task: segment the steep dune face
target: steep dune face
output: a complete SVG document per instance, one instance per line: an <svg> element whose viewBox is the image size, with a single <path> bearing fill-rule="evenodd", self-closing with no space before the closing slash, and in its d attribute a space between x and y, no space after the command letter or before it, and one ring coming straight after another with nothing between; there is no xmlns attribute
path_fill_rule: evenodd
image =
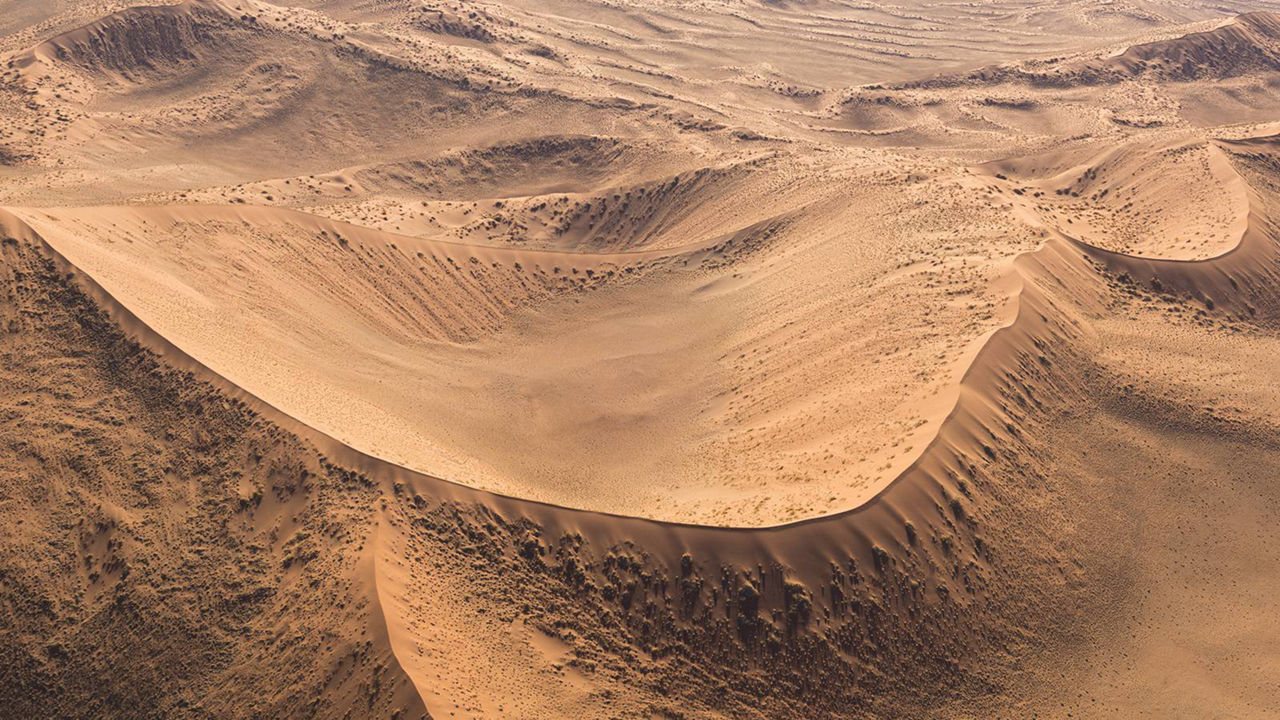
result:
<svg viewBox="0 0 1280 720"><path fill-rule="evenodd" d="M859 164L839 169L842 185L785 179L795 164L779 162L721 173L701 172L657 184L667 192L615 192L605 216L630 217L624 209L669 219L639 231L640 250L580 252L526 250L522 241L494 247L394 236L305 215L263 208L71 209L19 211L34 229L142 318L202 362L289 414L376 455L467 484L558 504L672 520L759 525L811 517L862 503L910 464L955 402L954 382L985 337L1007 319L1007 289L990 284L1006 272L1013 252L1034 247L1042 230L1004 218L1002 208L974 207L990 195L964 174L936 170L907 187ZM726 207L742 211L743 230L716 237ZM954 238L940 254L933 244L939 238Z"/></svg>
<svg viewBox="0 0 1280 720"><path fill-rule="evenodd" d="M1276 657L1262 646L1275 637L1258 619L1273 612L1274 536L1265 525L1278 506L1274 482L1277 427L1270 409L1275 401L1272 356L1275 348L1277 248L1274 220L1275 197L1274 189L1255 201L1250 228L1238 249L1221 258L1195 263L1144 260L1097 253L1116 291L1107 315L1095 324L1097 339L1092 351L1098 380L1113 388L1095 408L1081 408L1061 429L1083 446L1055 445L1045 455L1057 478L1096 477L1088 485L1089 503L1102 503L1106 511L1078 528L1094 534L1123 568L1122 587L1145 589L1141 601L1111 608L1115 634L1077 656L1083 667L1094 668L1075 682L1089 688L1096 715L1148 712L1176 716L1220 713L1264 717L1274 712ZM1206 347L1213 347L1214 363L1195 358ZM1197 520L1209 506L1219 522ZM1220 380L1224 368L1230 368L1231 382ZM1165 693L1172 684L1187 692Z"/></svg>
<svg viewBox="0 0 1280 720"><path fill-rule="evenodd" d="M1280 158L1274 124L1276 19L1265 12L1224 20L1221 7L1157 2L899 6L518 0L510 3L200 0L156 7L16 8L41 23L6 37L0 72L0 387L0 705L24 716L385 717L1273 717L1277 707L1279 543Z"/></svg>
<svg viewBox="0 0 1280 720"><path fill-rule="evenodd" d="M343 716L355 708L385 716L422 709L421 701L391 655L373 598L364 592L360 572L375 491L331 466L288 434L185 372L162 363L127 337L79 288L67 284L62 270L5 216L3 282L4 469L0 483L5 515L2 570L5 601L2 681L6 712L33 717L66 714L165 716L182 713Z"/></svg>
<svg viewBox="0 0 1280 720"><path fill-rule="evenodd" d="M189 3L180 6L130 9L56 37L36 47L32 54L34 60L57 61L98 76L108 82L137 83L147 74L164 75L183 69L199 71L199 61L205 56L233 51L237 44L227 15L215 4Z"/></svg>

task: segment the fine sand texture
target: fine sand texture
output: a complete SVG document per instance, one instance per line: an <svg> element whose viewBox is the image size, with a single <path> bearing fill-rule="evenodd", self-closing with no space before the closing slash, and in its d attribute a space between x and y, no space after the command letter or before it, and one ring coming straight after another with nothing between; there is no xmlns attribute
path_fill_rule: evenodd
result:
<svg viewBox="0 0 1280 720"><path fill-rule="evenodd" d="M160 4L15 0L0 6L0 706L3 717L645 718L1280 717L1280 205L1280 2L1067 1L1056 3L678 1L196 0Z"/></svg>

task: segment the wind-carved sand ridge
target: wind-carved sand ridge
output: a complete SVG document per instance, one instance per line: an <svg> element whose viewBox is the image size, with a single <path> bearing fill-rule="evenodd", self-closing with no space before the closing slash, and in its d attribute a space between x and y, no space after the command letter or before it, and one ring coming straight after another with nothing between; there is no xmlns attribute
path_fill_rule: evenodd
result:
<svg viewBox="0 0 1280 720"><path fill-rule="evenodd" d="M4 575L6 703L20 712L119 714L128 706L219 715L633 717L1272 715L1276 710L1277 425L1278 146L1272 125L1205 122L1226 83L1243 99L1273 71L1251 60L1241 72L1138 72L1113 102L1004 71L826 94L806 121L789 107L698 101L735 120L716 127L677 113L619 104L614 136L600 141L530 129L515 109L501 121L514 140L356 163L346 156L311 165L145 171L126 188L75 187L66 171L17 161L3 212L6 447ZM409 25L467 48L513 42L528 8L457 16L443 8L420 15L345 15L383 46ZM882 101L908 129L872 137L829 129L871 122L842 112ZM1264 57L1270 18L1256 15L1221 27ZM1123 54L1182 68L1194 36ZM83 123L135 123L158 105L89 110ZM1039 125L1052 100L1104 111ZM137 167L161 167L168 151L137 134ZM34 207L30 190L47 182L59 204ZM731 125L783 133L788 141L762 140ZM569 91L551 101L600 108ZM552 44L537 59L586 51ZM209 180L199 188L175 184L186 172ZM98 174L84 153L69 172ZM123 661L138 666L127 680L108 668ZM260 23L288 22L262 3ZM665 87L698 86L674 71ZM101 207L116 192L133 202Z"/></svg>

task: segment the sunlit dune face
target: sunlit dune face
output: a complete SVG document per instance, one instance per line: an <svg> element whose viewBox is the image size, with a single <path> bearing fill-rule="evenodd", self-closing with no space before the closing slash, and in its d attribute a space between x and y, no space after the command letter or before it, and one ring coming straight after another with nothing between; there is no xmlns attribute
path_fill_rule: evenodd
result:
<svg viewBox="0 0 1280 720"><path fill-rule="evenodd" d="M905 196L890 174L860 165L839 170L843 182L824 187L806 183L741 204L790 166L775 160L703 186L705 203L693 210L675 206L662 225L697 242L677 246L659 229L651 244L622 252L540 249L399 236L264 208L23 211L34 227L149 325L214 370L280 409L368 453L461 483L552 503L646 517L732 525L769 524L825 514L856 505L877 492L922 451L955 401L954 385L985 337L1007 319L1007 292L994 285L1017 250L1035 247L1040 232L1001 220L994 212L966 216L968 204L989 193L955 172L916 181ZM695 227L713 227L704 216L736 217L743 230L698 241ZM592 196L595 203L626 202L623 190Z"/></svg>
<svg viewBox="0 0 1280 720"><path fill-rule="evenodd" d="M1168 76L1174 66L1141 60L1212 50L1216 41L1136 34L1135 17L1072 4L1038 16L999 16L1020 34L972 37L973 11L763 6L753 28L730 6L695 11L675 2L646 17L591 4L523 2L479 12L286 9L259 3L202 2L114 14L18 53L7 77L52 118L30 133L30 158L59 169L18 175L8 192L24 204L73 206L128 199L134 207L19 211L47 240L150 326L208 367L295 418L367 453L466 485L559 505L667 520L723 525L769 525L830 514L865 503L920 457L955 406L962 378L988 338L1015 316L1020 282L1012 261L1055 235L1152 258L1204 259L1231 249L1244 229L1245 192L1223 153L1185 128L1206 101L1191 83L1159 88L1139 79ZM1116 58L1104 50L1039 62L1022 58L1080 46L1085 27L1155 42ZM1267 41L1271 26L1257 19L1216 31L1229 43ZM1225 58L1208 57L1206 76L1245 84ZM1092 136L1134 139L1118 151Z"/></svg>

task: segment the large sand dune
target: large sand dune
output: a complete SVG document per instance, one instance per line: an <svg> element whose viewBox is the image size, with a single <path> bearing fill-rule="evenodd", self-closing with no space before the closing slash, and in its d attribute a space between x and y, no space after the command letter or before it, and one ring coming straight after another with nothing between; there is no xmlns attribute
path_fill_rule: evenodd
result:
<svg viewBox="0 0 1280 720"><path fill-rule="evenodd" d="M1265 3L858 4L523 1L503 3L194 0L173 4L18 2L0 12L0 323L0 453L0 703L17 716L412 717L1269 717L1279 713L1278 596L1280 269L1280 22Z"/></svg>

